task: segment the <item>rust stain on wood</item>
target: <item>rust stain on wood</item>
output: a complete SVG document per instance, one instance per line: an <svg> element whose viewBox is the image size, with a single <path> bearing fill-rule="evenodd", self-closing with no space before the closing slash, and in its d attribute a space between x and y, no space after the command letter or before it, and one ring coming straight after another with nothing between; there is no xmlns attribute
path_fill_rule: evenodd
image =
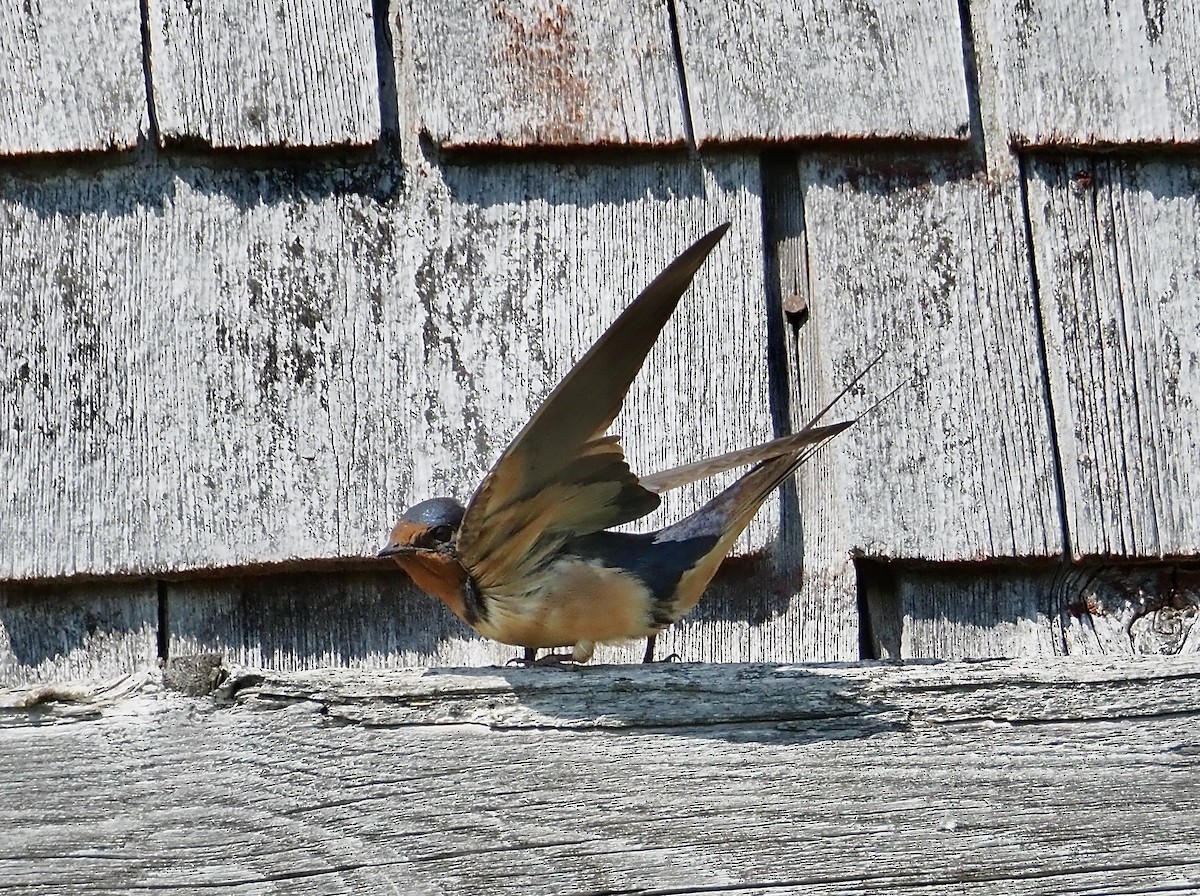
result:
<svg viewBox="0 0 1200 896"><path fill-rule="evenodd" d="M579 75L580 32L574 20L574 12L561 3L533 4L520 14L509 4L495 2L492 7L493 16L504 28L497 33L501 41L496 50L495 64L513 75L509 85L512 103L529 104L550 110L531 136L534 142L565 144L586 142L587 109L594 100L594 92L587 79Z"/></svg>

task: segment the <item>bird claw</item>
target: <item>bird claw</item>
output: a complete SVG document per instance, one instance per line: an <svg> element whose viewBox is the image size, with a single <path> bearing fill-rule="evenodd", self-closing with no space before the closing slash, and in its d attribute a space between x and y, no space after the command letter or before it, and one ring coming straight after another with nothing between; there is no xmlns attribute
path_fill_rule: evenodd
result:
<svg viewBox="0 0 1200 896"><path fill-rule="evenodd" d="M532 665L536 666L555 667L572 667L580 665L574 658L573 653L549 653L533 661Z"/></svg>
<svg viewBox="0 0 1200 896"><path fill-rule="evenodd" d="M549 653L541 657L536 657L536 650L527 648L522 656L514 657L507 661L506 666L515 666L520 668L543 667L556 667L563 668L582 665L574 657L572 653Z"/></svg>

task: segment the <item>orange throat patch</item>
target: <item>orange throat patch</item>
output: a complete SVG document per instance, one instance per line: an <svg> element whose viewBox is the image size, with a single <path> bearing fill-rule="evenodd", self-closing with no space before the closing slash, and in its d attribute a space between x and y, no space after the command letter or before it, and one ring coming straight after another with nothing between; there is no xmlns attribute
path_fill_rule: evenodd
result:
<svg viewBox="0 0 1200 896"><path fill-rule="evenodd" d="M468 621L464 599L464 585L468 578L466 570L452 557L430 551L423 551L395 556L396 563L407 572L418 587L441 600L463 621Z"/></svg>

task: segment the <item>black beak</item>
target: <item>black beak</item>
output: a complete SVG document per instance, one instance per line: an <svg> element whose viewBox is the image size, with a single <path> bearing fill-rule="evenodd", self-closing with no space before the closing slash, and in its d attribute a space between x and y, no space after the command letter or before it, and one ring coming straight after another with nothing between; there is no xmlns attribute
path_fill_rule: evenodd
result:
<svg viewBox="0 0 1200 896"><path fill-rule="evenodd" d="M382 558L389 557L411 552L411 548L405 545L389 544L377 553L377 557Z"/></svg>

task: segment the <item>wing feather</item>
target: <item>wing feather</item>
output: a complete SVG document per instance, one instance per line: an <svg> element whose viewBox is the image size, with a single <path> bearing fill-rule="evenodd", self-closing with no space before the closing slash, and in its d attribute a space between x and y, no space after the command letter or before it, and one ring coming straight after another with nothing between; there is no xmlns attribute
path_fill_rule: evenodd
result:
<svg viewBox="0 0 1200 896"><path fill-rule="evenodd" d="M700 239L677 258L634 300L556 387L506 449L469 502L458 536L459 557L483 588L516 581L534 569L566 540L634 520L656 509L660 500L656 493L643 487L627 466L617 438L603 436L615 418L633 380L697 270L729 227L726 223Z"/></svg>

